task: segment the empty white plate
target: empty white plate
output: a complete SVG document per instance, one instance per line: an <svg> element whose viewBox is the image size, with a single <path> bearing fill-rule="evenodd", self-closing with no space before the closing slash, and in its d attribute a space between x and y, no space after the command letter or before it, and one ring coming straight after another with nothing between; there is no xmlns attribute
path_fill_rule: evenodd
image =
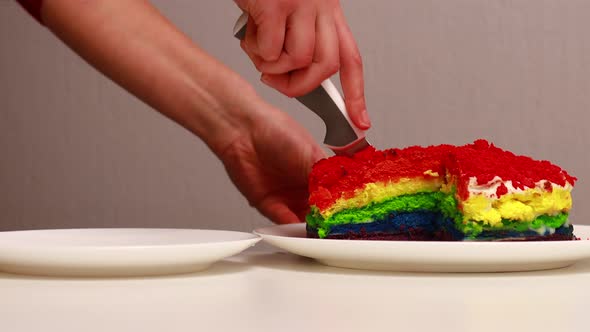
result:
<svg viewBox="0 0 590 332"><path fill-rule="evenodd" d="M590 259L590 226L575 225L574 234L582 240L574 241L512 242L431 242L318 239L306 238L305 224L291 224L257 229L255 233L261 235L266 242L292 253L314 259L326 265L338 267L361 269L415 272L494 272L523 271L562 268L584 259Z"/></svg>
<svg viewBox="0 0 590 332"><path fill-rule="evenodd" d="M0 232L0 271L12 273L60 276L87 276L102 277L159 275L194 272L206 269L215 262L243 251L260 240L258 236L248 233L229 231L190 229L115 229L62 229Z"/></svg>

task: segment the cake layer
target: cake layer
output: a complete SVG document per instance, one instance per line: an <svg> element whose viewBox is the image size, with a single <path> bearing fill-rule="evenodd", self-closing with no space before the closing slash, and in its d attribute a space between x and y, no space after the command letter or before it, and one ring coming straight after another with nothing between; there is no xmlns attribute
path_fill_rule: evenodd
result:
<svg viewBox="0 0 590 332"><path fill-rule="evenodd" d="M442 184L442 180L437 173L427 171L426 174L431 178L402 178L395 182L382 182L368 183L362 188L356 189L352 197L346 198L339 198L329 208L319 211L323 218L327 218L341 211L349 209L360 208L372 204L379 203L397 196L413 194L423 192L430 192L439 191Z"/></svg>
<svg viewBox="0 0 590 332"><path fill-rule="evenodd" d="M364 223L354 223L331 225L328 230L315 227L310 224L307 225L307 232L310 237L334 239L361 239L384 240L458 241L523 240L573 240L573 227L567 223L567 215L549 216L540 216L532 222L527 224L516 222L507 221L500 227L485 227L477 223L472 223L473 228L467 227L459 229L457 224L450 218L444 216L438 212L422 210L389 214L382 219Z"/></svg>
<svg viewBox="0 0 590 332"><path fill-rule="evenodd" d="M546 232L540 234L534 231L524 231L520 232L516 231L502 230L486 231L481 233L476 237L466 240L475 241L555 241L574 240L573 227L572 225L564 225L555 229L546 231Z"/></svg>
<svg viewBox="0 0 590 332"><path fill-rule="evenodd" d="M503 195L499 198L488 197L481 194L471 195L464 201L460 203L465 220L481 221L485 224L493 226L499 225L502 221L507 219L515 221L528 222L533 220L537 217L543 215L555 215L560 213L569 211L572 205L571 193L571 189L556 188L549 191L538 188L534 188Z"/></svg>
<svg viewBox="0 0 590 332"><path fill-rule="evenodd" d="M522 190L537 188L537 184L547 182L563 187L574 185L576 178L570 175L564 170L548 161L535 160L527 156L519 156L509 151L503 150L484 140L476 140L473 144L457 147L449 154L444 162L447 171L451 178L450 182L457 183L457 193L462 200L466 200L470 194L470 187L473 187L474 181L478 185L485 185L492 182L495 178L499 178L506 182L510 181L511 187ZM500 186L497 192L498 197L508 193L507 187Z"/></svg>
<svg viewBox="0 0 590 332"><path fill-rule="evenodd" d="M571 204L571 197L568 192L557 190L550 192L538 192L533 189L516 194L506 195L493 202L481 195L475 196L464 202L462 211L457 209L457 202L452 194L447 194L439 191L397 196L390 198L378 203L371 203L359 208L346 209L326 217L314 207L307 218L307 222L325 232L335 225L355 223L366 223L385 218L387 214L423 210L440 212L445 216L453 219L464 233L471 234L478 233L485 229L490 229L510 226L521 230L526 229L537 229L538 220L547 216L554 216L563 223L567 218L567 212ZM553 228L559 227L553 224Z"/></svg>
<svg viewBox="0 0 590 332"><path fill-rule="evenodd" d="M488 232L529 232L527 231L543 234L568 224L568 213L562 213L554 216L544 215L539 216L533 220L528 222L509 220L504 219L499 223L495 225L490 225L480 222L471 220L460 223L456 222L457 228L460 231L468 238L476 238L480 236L480 234Z"/></svg>
<svg viewBox="0 0 590 332"><path fill-rule="evenodd" d="M347 236L344 231L362 237L366 235L393 238L411 237L402 227L411 227L413 236L426 238L430 236L469 240L503 238L567 237L567 217L572 205L571 191L577 179L549 161L540 161L500 149L484 140L478 140L471 144L460 146L442 145L378 151L370 147L350 157L336 156L319 161L313 168L309 178L309 205L312 211L307 217L308 228L319 237ZM433 227L444 235L433 233ZM422 218L419 224L413 218Z"/></svg>
<svg viewBox="0 0 590 332"><path fill-rule="evenodd" d="M354 208L341 211L325 219L315 207L307 217L307 224L317 230L319 237L325 237L341 227L355 227L362 228L372 224L371 228L384 226L384 222L373 224L377 222L396 218L401 214L418 212L418 215L429 215L426 213L432 213L446 219L451 220L455 224L454 228L466 238L477 238L481 233L492 232L532 232L541 233L561 227L567 223L568 214L564 212L549 215L545 214L537 216L529 220L516 220L508 218L502 218L497 222L491 223L467 217L457 209L457 202L454 195L439 191L435 192L427 192L394 197L379 203L370 204L361 208ZM509 195L502 198L508 201ZM429 218L425 223L431 223Z"/></svg>
<svg viewBox="0 0 590 332"><path fill-rule="evenodd" d="M442 163L445 155L455 147L448 145L439 145L430 147L410 147L403 149L391 149L378 151L371 147L365 149L357 153L353 157L341 156L335 156L318 161L314 166L309 177L309 204L316 207L322 212L327 210L339 200L346 200L356 197L358 190L363 190L368 183L381 183L385 184L400 182L400 179L429 180L445 175Z"/></svg>
<svg viewBox="0 0 590 332"><path fill-rule="evenodd" d="M361 239L384 240L414 240L427 241L442 238L450 240L458 240L463 238L462 234L456 231L451 220L447 218L443 218L439 212L424 210L416 210L418 211L396 213L387 215L382 219L366 223L353 223L332 225L328 232L323 232L326 230L317 228L309 224L307 226L307 233L309 237L340 239Z"/></svg>
<svg viewBox="0 0 590 332"><path fill-rule="evenodd" d="M307 224L318 229L321 235L325 234L330 231L332 227L343 224L350 224L367 223L386 218L392 213L411 212L419 210L438 212L438 205L447 195L441 192L429 192L398 196L391 198L379 203L370 204L360 208L354 208L341 211L326 218L324 218L317 208L312 208L311 212L307 217Z"/></svg>

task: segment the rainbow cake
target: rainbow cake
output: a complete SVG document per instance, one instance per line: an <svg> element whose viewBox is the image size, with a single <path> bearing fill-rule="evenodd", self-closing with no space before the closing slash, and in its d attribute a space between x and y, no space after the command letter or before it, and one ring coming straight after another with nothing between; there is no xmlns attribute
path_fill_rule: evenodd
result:
<svg viewBox="0 0 590 332"><path fill-rule="evenodd" d="M416 146L400 149L376 150L370 146L351 157L335 156L321 160L314 165L309 180L311 210L306 219L307 237L335 239L471 241L574 240L573 227L567 220L572 204L571 192L576 179L557 166L547 161L538 161L526 156L519 156L495 146L484 140L479 140L464 146L441 145L425 147Z"/></svg>

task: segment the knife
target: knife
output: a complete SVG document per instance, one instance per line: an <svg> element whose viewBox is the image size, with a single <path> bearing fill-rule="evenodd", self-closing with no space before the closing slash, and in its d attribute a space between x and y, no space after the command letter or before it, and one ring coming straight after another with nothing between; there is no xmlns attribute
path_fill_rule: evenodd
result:
<svg viewBox="0 0 590 332"><path fill-rule="evenodd" d="M337 155L346 155L350 156L370 145L366 138L366 133L354 125L350 119L347 112L344 100L333 82L328 78L322 82L322 84L307 94L296 98L300 102L320 117L326 125L326 132L324 140L324 144ZM237 21L234 27L233 33L236 38L243 40L245 37L248 19L248 13L243 13Z"/></svg>

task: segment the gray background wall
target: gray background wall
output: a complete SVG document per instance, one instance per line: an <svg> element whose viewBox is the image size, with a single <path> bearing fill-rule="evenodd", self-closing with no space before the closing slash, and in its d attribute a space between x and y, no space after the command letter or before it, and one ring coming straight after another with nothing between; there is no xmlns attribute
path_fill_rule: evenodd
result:
<svg viewBox="0 0 590 332"><path fill-rule="evenodd" d="M587 112L590 108L590 1L516 0L473 1L469 0L368 0L364 1L342 0L343 6L364 58L368 104L374 126L370 133L371 141L380 148L418 144L455 143L461 145L481 136L513 151L556 162L580 178L574 193L574 223L590 223L590 211L584 203L590 198L586 175L590 160L586 147L590 137ZM0 0L0 230L38 228L90 227L191 227L247 230L270 223L249 207L226 177L221 165L199 140L150 109L89 67L47 31L31 19L11 0ZM297 103L259 84L256 72L231 35L231 28L239 13L232 1L159 0L152 2L181 29L206 50L250 80L264 97L303 123L319 141L325 129L316 117Z"/></svg>

